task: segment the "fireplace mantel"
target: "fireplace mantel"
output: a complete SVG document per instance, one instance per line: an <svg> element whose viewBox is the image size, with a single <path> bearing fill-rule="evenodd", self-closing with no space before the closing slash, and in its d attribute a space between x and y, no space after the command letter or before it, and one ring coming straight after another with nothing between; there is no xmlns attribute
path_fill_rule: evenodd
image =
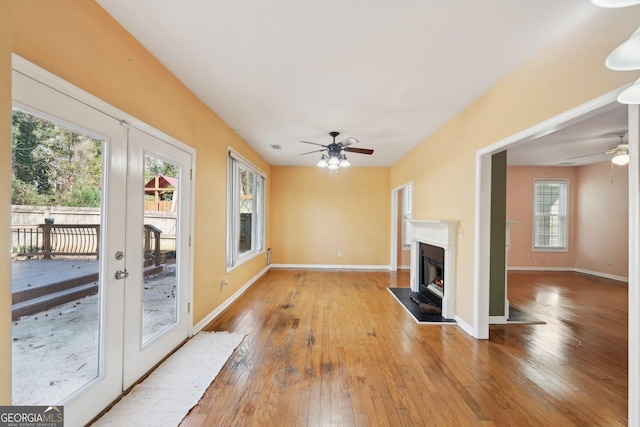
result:
<svg viewBox="0 0 640 427"><path fill-rule="evenodd" d="M412 291L419 292L419 244L420 242L443 248L444 250L444 280L445 286L442 301L442 316L448 319L454 318L455 314L455 295L456 283L455 279L456 267L456 249L458 221L446 220L410 220L412 227L411 264L410 282Z"/></svg>

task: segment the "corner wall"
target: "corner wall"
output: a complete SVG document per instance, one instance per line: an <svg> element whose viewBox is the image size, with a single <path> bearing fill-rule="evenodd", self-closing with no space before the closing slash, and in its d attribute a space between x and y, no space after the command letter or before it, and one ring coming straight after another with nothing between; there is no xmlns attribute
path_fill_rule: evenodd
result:
<svg viewBox="0 0 640 427"><path fill-rule="evenodd" d="M626 279L628 275L628 167L614 166L614 174L612 182L610 161L595 164L578 167L509 167L507 185L507 221L520 221L511 227L510 249L508 253L508 267L516 268L577 270L615 278ZM533 182L534 178L569 178L570 203L569 210L569 227L570 239L568 252L532 252L533 224Z"/></svg>
<svg viewBox="0 0 640 427"><path fill-rule="evenodd" d="M595 272L627 279L629 275L629 229L628 166L614 166L612 175L611 163L607 162L585 166L578 168L577 207L576 220L577 224L576 253L575 268L589 272Z"/></svg>
<svg viewBox="0 0 640 427"><path fill-rule="evenodd" d="M372 266L385 267L389 265L391 209L390 201L389 168L363 167L353 166L330 175L328 170L315 167L287 167L273 166L272 171L272 213L273 217L272 234L272 263L278 264L307 266L311 265L324 266L342 265L347 266Z"/></svg>

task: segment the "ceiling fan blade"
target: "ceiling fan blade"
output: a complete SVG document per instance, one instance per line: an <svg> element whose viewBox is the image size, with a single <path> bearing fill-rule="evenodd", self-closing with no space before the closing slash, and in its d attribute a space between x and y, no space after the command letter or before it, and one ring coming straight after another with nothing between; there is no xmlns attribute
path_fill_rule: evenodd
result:
<svg viewBox="0 0 640 427"><path fill-rule="evenodd" d="M354 153L365 154L369 155L373 154L374 150L372 149L360 148L348 147L344 147L343 150L349 152Z"/></svg>
<svg viewBox="0 0 640 427"><path fill-rule="evenodd" d="M342 147L346 147L350 145L355 144L359 142L358 140L352 137L348 137L339 143Z"/></svg>
<svg viewBox="0 0 640 427"><path fill-rule="evenodd" d="M622 144L622 143L606 151L606 154L627 153L628 153L629 145L627 144Z"/></svg>
<svg viewBox="0 0 640 427"><path fill-rule="evenodd" d="M313 153L322 152L326 151L326 149L319 149L321 150L316 150L303 153L299 154L300 155L304 155Z"/></svg>
<svg viewBox="0 0 640 427"><path fill-rule="evenodd" d="M583 155L578 156L568 157L567 160L569 160L586 157L593 156L597 155L608 154L607 152L598 152L600 153L595 153Z"/></svg>
<svg viewBox="0 0 640 427"><path fill-rule="evenodd" d="M327 148L328 146L326 145L312 142L304 141L300 141L301 143L305 143L315 145L321 146Z"/></svg>

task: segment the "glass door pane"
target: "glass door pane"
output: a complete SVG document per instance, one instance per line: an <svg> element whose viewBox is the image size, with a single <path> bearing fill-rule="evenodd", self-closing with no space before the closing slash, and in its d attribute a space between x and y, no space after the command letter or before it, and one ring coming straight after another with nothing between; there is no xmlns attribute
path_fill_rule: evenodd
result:
<svg viewBox="0 0 640 427"><path fill-rule="evenodd" d="M142 341L143 345L170 326L177 322L177 260L179 249L176 245L176 234L179 222L178 214L179 182L180 166L145 153L144 164L144 197L143 264L142 299Z"/></svg>
<svg viewBox="0 0 640 427"><path fill-rule="evenodd" d="M46 405L59 403L101 375L101 304L103 288L100 278L99 255L101 244L101 212L103 172L103 155L105 142L19 109L14 109L12 117L12 220L11 225L12 247L12 405Z"/></svg>
<svg viewBox="0 0 640 427"><path fill-rule="evenodd" d="M190 262L190 179L191 156L188 152L132 126L129 130L126 223L126 267L129 274L125 284L124 323L127 329L124 339L123 380L125 389L147 372L188 337L189 328Z"/></svg>

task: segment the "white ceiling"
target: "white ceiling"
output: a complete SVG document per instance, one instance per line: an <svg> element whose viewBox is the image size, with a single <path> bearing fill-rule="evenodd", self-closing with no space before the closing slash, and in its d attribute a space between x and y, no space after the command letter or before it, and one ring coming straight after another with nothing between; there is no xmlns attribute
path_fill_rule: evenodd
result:
<svg viewBox="0 0 640 427"><path fill-rule="evenodd" d="M628 141L626 134L628 126L628 105L614 103L577 119L563 127L543 136L521 141L508 147L507 154L508 164L512 166L579 166L611 160L612 155L604 153L619 144L621 134L625 145Z"/></svg>
<svg viewBox="0 0 640 427"><path fill-rule="evenodd" d="M540 48L601 11L587 0L330 0L315 1L285 0L258 1L183 0L96 0L110 14L266 160L273 165L315 165L319 155L299 156L314 147L298 142L303 140L327 144L331 142L328 131L337 131L361 140L355 147L375 149L374 155L350 154L351 163L357 166L390 166L458 113ZM282 150L274 150L271 145L280 145Z"/></svg>

